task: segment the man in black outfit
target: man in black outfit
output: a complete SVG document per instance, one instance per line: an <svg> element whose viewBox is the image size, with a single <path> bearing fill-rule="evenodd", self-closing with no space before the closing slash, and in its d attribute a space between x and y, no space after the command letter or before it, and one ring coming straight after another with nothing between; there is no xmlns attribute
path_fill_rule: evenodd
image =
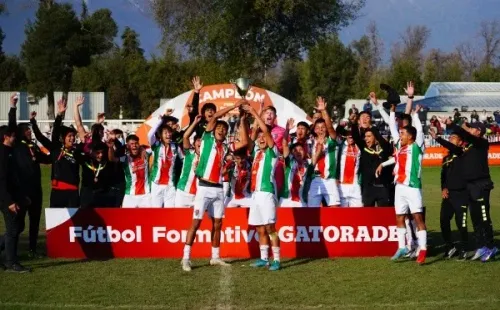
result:
<svg viewBox="0 0 500 310"><path fill-rule="evenodd" d="M470 213L474 228L478 248L471 260L481 259L484 262L488 261L494 257L498 251L494 244L492 223L490 213L490 193L493 188L493 183L490 176L488 162L488 158L489 142L483 137L486 132L486 128L484 124L480 122L469 124L464 123L460 128L450 120L446 118L444 121L448 128L455 132L460 132L468 144L462 148L455 148L454 152L462 157L461 176L465 182L468 196L468 201L464 201L463 204L468 204L470 209Z"/></svg>
<svg viewBox="0 0 500 310"><path fill-rule="evenodd" d="M51 161L49 156L41 151L36 142L32 140L32 131L29 124L21 124L17 125L16 118L17 102L17 98L11 97L11 107L9 113L9 127L14 128L17 138L13 146L13 155L16 162L17 171L19 179L23 185L23 189L31 202L27 207L27 211L29 218L29 249L28 256L31 258L39 258L43 255L37 254L37 244L42 207L43 197L42 192L40 164L50 164ZM23 212L19 215L24 215L27 213ZM24 223L24 217L20 220ZM33 111L31 116L35 115Z"/></svg>
<svg viewBox="0 0 500 310"><path fill-rule="evenodd" d="M108 153L108 146L104 143L100 141L92 144L90 155L85 155L86 159L82 164L82 182L80 192L80 200L81 208L91 208L114 207L114 196L110 194L110 189L114 171L114 167L107 161Z"/></svg>
<svg viewBox="0 0 500 310"><path fill-rule="evenodd" d="M5 267L7 271L21 273L29 272L30 270L18 263L17 251L19 236L24 228L24 215L26 206L30 203L29 199L23 195L22 190L24 187L21 183L18 177L18 169L16 169L16 164L13 153L13 147L16 136L15 133L15 128L6 126L0 126L0 136L2 140L0 147L0 209L4 217L6 232L0 243L0 251L5 249Z"/></svg>
<svg viewBox="0 0 500 310"><path fill-rule="evenodd" d="M450 135L449 142L437 136L433 130L428 131L434 140L450 150L449 154L443 158L441 174L442 203L440 217L441 230L443 238L446 244L445 257L450 259L456 254L457 250L451 239L451 229L450 222L454 215L455 220L460 236L460 252L458 256L459 261L468 259L467 251L468 241L467 220L468 196L466 188L466 183L461 175L463 167L463 157L455 153L454 148L463 148L463 136L458 132L454 132Z"/></svg>

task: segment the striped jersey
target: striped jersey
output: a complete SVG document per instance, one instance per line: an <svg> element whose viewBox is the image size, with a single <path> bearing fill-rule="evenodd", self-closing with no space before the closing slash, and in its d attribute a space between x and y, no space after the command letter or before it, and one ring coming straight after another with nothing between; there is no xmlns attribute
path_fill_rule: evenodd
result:
<svg viewBox="0 0 500 310"><path fill-rule="evenodd" d="M179 152L179 149L176 143L170 143L168 148L163 144L158 141L151 146L152 152L152 164L150 174L150 181L157 184L174 186L174 168L177 157L178 158L182 159L182 152Z"/></svg>
<svg viewBox="0 0 500 310"><path fill-rule="evenodd" d="M398 146L395 156L396 163L394 168L395 182L397 184L401 184L406 185L410 187L417 188L421 188L421 175L422 167L423 151L421 147L419 147L417 143L412 143L411 145L407 145L402 147Z"/></svg>
<svg viewBox="0 0 500 310"><path fill-rule="evenodd" d="M303 147L307 157L310 158L312 155L312 149L314 141L315 140L310 139L302 140L304 141L299 141L297 137L295 136L293 137L292 137L290 142L289 144L290 146L297 143L300 143Z"/></svg>
<svg viewBox="0 0 500 310"><path fill-rule="evenodd" d="M359 149L356 145L349 146L346 141L340 145L341 149L340 151L339 168L339 182L342 184L359 184L359 178L358 178L360 158L361 153Z"/></svg>
<svg viewBox="0 0 500 310"><path fill-rule="evenodd" d="M315 174L319 176L324 179L336 179L337 159L337 141L328 136L326 139L325 143L321 146L323 150L322 155L318 160L315 167ZM313 144L312 153L316 149L317 141L316 139Z"/></svg>
<svg viewBox="0 0 500 310"><path fill-rule="evenodd" d="M280 196L281 198L290 199L297 202L304 201L303 196L303 191L305 182L306 174L307 169L309 165L309 161L305 161L300 164L294 159L292 155L289 155L285 160L285 181L281 190Z"/></svg>
<svg viewBox="0 0 500 310"><path fill-rule="evenodd" d="M222 142L217 141L213 132L209 132L205 131L202 136L202 140L200 150L200 159L197 167L196 168L196 176L199 178L214 184L222 184L222 173L224 162L224 158L229 150L234 151L234 144L227 145Z"/></svg>
<svg viewBox="0 0 500 310"><path fill-rule="evenodd" d="M128 154L122 157L122 166L124 171L125 177L125 195L142 195L150 193L149 170L149 158L151 153L149 149L145 156L140 155L135 158L132 157Z"/></svg>
<svg viewBox="0 0 500 310"><path fill-rule="evenodd" d="M267 148L263 150L259 149L254 151L254 160L252 165L251 174L251 192L266 192L276 194L275 177L275 171L277 164L279 153L276 145L272 148L267 147Z"/></svg>
<svg viewBox="0 0 500 310"><path fill-rule="evenodd" d="M249 196L248 190L248 186L250 182L250 166L247 161L243 161L243 168L240 168L236 165L230 169L228 174L230 178L230 185L232 197L236 199L242 199Z"/></svg>
<svg viewBox="0 0 500 310"><path fill-rule="evenodd" d="M177 185L177 189L190 194L196 194L197 186L197 179L195 175L195 171L199 161L199 156L194 149L190 149L185 152L183 156L184 160L179 180Z"/></svg>

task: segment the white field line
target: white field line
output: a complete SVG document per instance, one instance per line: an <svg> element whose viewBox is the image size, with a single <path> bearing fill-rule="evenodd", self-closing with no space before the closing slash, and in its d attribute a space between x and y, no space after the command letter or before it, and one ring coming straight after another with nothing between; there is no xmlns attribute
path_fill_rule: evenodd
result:
<svg viewBox="0 0 500 310"><path fill-rule="evenodd" d="M383 308L406 307L416 307L420 308L428 306L458 306L476 304L499 303L500 299L494 298L486 299L467 299L445 301L441 300L416 302L387 303L345 304L337 305L333 304L327 305L322 304L318 305L300 305L268 304L245 306L243 308L252 310L263 309L336 309L368 308ZM176 307L172 305L148 305L126 304L107 306L96 304L73 304L41 303L7 302L0 301L0 308L27 307L31 308L52 309L68 309L72 308L89 309L175 309ZM185 306L180 308L185 310Z"/></svg>
<svg viewBox="0 0 500 310"><path fill-rule="evenodd" d="M219 282L219 290L218 299L216 307L217 310L231 310L231 299L232 281L232 277L231 266L221 266L220 269L221 269L220 273Z"/></svg>

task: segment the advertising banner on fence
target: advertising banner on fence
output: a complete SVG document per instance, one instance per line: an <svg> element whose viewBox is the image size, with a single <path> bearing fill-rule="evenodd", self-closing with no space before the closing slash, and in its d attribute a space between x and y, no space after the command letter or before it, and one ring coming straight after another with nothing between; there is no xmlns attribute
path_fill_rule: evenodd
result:
<svg viewBox="0 0 500 310"><path fill-rule="evenodd" d="M446 148L440 147L429 147L426 148L423 160L423 166L441 166L443 157L445 157L448 152ZM489 157L489 165L500 165L500 145L490 145L488 157Z"/></svg>
<svg viewBox="0 0 500 310"><path fill-rule="evenodd" d="M192 220L192 210L185 208L164 209L46 209L47 250L49 257L79 258L181 258L185 239ZM360 257L391 256L397 248L397 241L394 208L279 208L277 225L283 257ZM240 258L259 257L258 236L255 229L247 225L249 209L226 209L222 230L221 257ZM211 223L210 218L204 218L192 250L192 258L209 258L211 251L210 235Z"/></svg>

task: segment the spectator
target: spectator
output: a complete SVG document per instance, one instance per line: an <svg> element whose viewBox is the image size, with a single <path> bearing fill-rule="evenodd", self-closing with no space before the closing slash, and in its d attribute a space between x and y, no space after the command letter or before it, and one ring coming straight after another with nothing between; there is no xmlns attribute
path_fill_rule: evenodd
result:
<svg viewBox="0 0 500 310"><path fill-rule="evenodd" d="M435 129L435 130L438 135L442 135L443 133L443 129L439 120L436 116L437 115L433 115L430 120L430 127Z"/></svg>
<svg viewBox="0 0 500 310"><path fill-rule="evenodd" d="M479 116L479 121L483 122L484 123L488 122L487 121L487 111L484 109Z"/></svg>
<svg viewBox="0 0 500 310"><path fill-rule="evenodd" d="M470 117L471 121L471 123L478 122L479 122L479 116L476 110L473 110L473 111Z"/></svg>
<svg viewBox="0 0 500 310"><path fill-rule="evenodd" d="M359 111L356 107L354 103L351 108L350 108L348 112L349 112L349 115L356 114L356 116L359 112Z"/></svg>
<svg viewBox="0 0 500 310"><path fill-rule="evenodd" d="M461 123L461 115L457 108L454 109L453 123L457 124L457 125Z"/></svg>
<svg viewBox="0 0 500 310"><path fill-rule="evenodd" d="M366 103L363 106L363 111L371 113L372 109L372 104L371 106L370 98L368 98Z"/></svg>
<svg viewBox="0 0 500 310"><path fill-rule="evenodd" d="M498 111L496 111L493 113L494 117L496 123L499 124L500 122L500 111L496 110Z"/></svg>
<svg viewBox="0 0 500 310"><path fill-rule="evenodd" d="M334 104L332 108L332 121L335 122L339 119L340 115L337 105Z"/></svg>

